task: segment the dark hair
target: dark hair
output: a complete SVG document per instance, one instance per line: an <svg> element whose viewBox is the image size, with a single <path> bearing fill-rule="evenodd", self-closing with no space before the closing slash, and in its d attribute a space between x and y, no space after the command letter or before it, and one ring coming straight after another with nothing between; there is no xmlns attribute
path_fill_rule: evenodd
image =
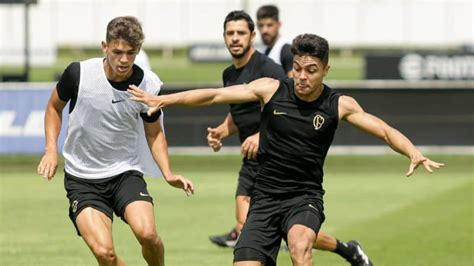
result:
<svg viewBox="0 0 474 266"><path fill-rule="evenodd" d="M263 19L266 18L270 18L276 21L279 21L279 12L278 8L274 5L264 5L259 8L257 12L257 20Z"/></svg>
<svg viewBox="0 0 474 266"><path fill-rule="evenodd" d="M328 65L329 55L329 45L326 39L317 35L313 34L302 34L295 37L292 43L291 49L292 55L297 55L302 56L306 55L313 56L318 58L322 61L324 65Z"/></svg>
<svg viewBox="0 0 474 266"><path fill-rule="evenodd" d="M232 21L244 20L247 22L248 26L249 29L251 33L254 32L255 26L254 22L248 14L242 10L234 10L236 11L232 11L226 16L223 27L224 27L224 31L226 30L226 26L227 22Z"/></svg>
<svg viewBox="0 0 474 266"><path fill-rule="evenodd" d="M144 40L144 34L142 30L141 24L135 17L131 16L123 16L121 17L117 17L113 19L108 23L107 28L106 39L107 43L116 40L122 39L129 43L132 47L136 48L141 47Z"/></svg>

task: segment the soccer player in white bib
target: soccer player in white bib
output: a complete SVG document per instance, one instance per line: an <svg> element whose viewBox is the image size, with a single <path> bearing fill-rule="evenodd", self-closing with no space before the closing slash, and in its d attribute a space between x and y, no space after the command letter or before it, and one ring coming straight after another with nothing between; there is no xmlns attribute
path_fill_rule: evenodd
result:
<svg viewBox="0 0 474 266"><path fill-rule="evenodd" d="M257 11L257 27L261 37L262 41L265 46L262 52L282 67L289 77L292 77L293 57L291 50L291 46L290 41L283 38L280 33L281 22L279 18L279 11L277 7L273 5L263 5Z"/></svg>
<svg viewBox="0 0 474 266"><path fill-rule="evenodd" d="M46 150L37 168L38 174L50 180L54 177L58 163L57 141L61 125L61 115L63 109L69 101L69 117L67 135L63 150L65 161L65 187L70 204L69 215L77 231L91 250L100 265L124 265L124 261L115 253L112 235L113 212L129 225L141 246L143 256L148 265L164 265L164 246L155 228L153 202L143 178L144 169L137 146L139 138L137 127L143 127L149 148L165 179L170 185L184 190L186 194L193 193L194 189L192 182L181 176L173 174L170 168L167 149L167 143L159 121L160 114L147 116L148 106L129 100L128 86L134 84L157 96L162 84L158 77L151 71L145 70L134 64L135 58L141 48L144 38L140 22L134 17L126 16L113 18L107 26L106 40L101 43L106 58L95 58L70 64L53 90L46 109L45 124ZM140 116L144 121L139 125Z"/></svg>

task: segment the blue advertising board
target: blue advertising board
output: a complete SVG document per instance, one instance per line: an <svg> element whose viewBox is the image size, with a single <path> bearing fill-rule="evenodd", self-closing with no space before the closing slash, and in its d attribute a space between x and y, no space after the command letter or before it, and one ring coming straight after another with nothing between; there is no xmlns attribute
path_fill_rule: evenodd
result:
<svg viewBox="0 0 474 266"><path fill-rule="evenodd" d="M36 88L20 88L16 86L11 88L0 88L0 154L34 154L43 153L45 148L44 127L44 113L51 91L52 86L46 85ZM64 129L67 124L67 114L68 106L63 111L63 125L58 143L58 149L61 151L66 131Z"/></svg>

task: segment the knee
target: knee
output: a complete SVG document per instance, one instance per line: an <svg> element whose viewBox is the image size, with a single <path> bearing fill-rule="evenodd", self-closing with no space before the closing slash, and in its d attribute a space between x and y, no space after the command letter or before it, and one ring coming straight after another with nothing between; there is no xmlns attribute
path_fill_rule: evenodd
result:
<svg viewBox="0 0 474 266"><path fill-rule="evenodd" d="M303 263L306 261L310 260L312 256L312 243L309 243L309 241L293 241L288 244L289 249L291 258L294 262Z"/></svg>
<svg viewBox="0 0 474 266"><path fill-rule="evenodd" d="M117 256L113 247L99 246L92 248L93 252L100 265L114 265L117 260Z"/></svg>
<svg viewBox="0 0 474 266"><path fill-rule="evenodd" d="M144 229L140 231L137 235L138 240L142 246L162 246L162 242L155 229L153 228L149 228L151 229Z"/></svg>

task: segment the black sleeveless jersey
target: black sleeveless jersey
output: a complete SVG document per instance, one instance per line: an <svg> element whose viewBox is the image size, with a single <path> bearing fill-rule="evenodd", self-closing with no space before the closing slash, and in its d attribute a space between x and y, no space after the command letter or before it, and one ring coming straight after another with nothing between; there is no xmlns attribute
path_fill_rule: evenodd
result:
<svg viewBox="0 0 474 266"><path fill-rule="evenodd" d="M270 194L289 194L294 195L309 194L322 198L324 191L322 186L323 178L323 164L329 148L332 142L338 123L338 100L340 95L325 85L322 93L319 98L311 102L302 101L295 95L293 79L280 80L280 86L270 100L264 107L262 111L260 129L260 147L258 156L259 170L256 181L255 189Z"/></svg>
<svg viewBox="0 0 474 266"><path fill-rule="evenodd" d="M247 64L243 67L238 69L233 65L226 68L223 73L223 82L225 87L252 82L257 79L264 77L279 79L286 77L286 75L280 66L266 56L257 51L255 51ZM239 138L241 143L248 137L258 132L259 128L261 108L259 101L239 104L230 104L230 110L233 120L239 131Z"/></svg>

